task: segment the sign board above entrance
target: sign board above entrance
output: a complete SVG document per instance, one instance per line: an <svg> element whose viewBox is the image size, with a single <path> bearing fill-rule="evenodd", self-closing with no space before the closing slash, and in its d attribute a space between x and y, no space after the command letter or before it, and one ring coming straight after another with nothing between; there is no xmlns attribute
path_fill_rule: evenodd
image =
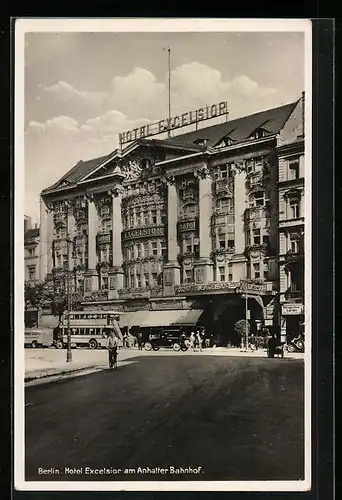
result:
<svg viewBox="0 0 342 500"><path fill-rule="evenodd" d="M156 135L187 126L198 123L202 121L228 114L228 105L226 101L216 103L193 111L189 111L173 117L149 124L119 134L119 141L120 145L126 143Z"/></svg>

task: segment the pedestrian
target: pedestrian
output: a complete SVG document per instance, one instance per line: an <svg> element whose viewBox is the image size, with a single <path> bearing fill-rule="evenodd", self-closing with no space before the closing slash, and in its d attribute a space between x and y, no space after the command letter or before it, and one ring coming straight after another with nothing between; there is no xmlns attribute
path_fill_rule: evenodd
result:
<svg viewBox="0 0 342 500"><path fill-rule="evenodd" d="M118 340L113 331L110 331L107 338L107 344L108 356L109 368L111 371L115 368L117 368L117 358Z"/></svg>
<svg viewBox="0 0 342 500"><path fill-rule="evenodd" d="M143 335L142 332L138 332L137 340L138 344L138 350L142 350L143 346L143 337L142 339Z"/></svg>
<svg viewBox="0 0 342 500"><path fill-rule="evenodd" d="M197 330L196 337L196 348L197 346L200 352L202 351L202 338L201 334L199 330Z"/></svg>
<svg viewBox="0 0 342 500"><path fill-rule="evenodd" d="M195 337L195 333L192 331L190 335L189 341L190 339L190 344L189 348L193 351L195 351L195 343L196 339Z"/></svg>
<svg viewBox="0 0 342 500"><path fill-rule="evenodd" d="M207 336L205 339L205 346L206 348L210 348L210 338Z"/></svg>

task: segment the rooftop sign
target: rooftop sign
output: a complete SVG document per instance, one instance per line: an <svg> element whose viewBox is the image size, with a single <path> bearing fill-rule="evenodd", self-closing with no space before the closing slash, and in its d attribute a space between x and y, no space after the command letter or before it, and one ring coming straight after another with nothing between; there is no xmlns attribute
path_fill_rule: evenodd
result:
<svg viewBox="0 0 342 500"><path fill-rule="evenodd" d="M168 119L164 119L157 122L133 129L119 134L119 139L120 145L126 143L156 135L187 126L198 123L202 121L228 114L228 106L226 101L224 101L191 111L186 112Z"/></svg>

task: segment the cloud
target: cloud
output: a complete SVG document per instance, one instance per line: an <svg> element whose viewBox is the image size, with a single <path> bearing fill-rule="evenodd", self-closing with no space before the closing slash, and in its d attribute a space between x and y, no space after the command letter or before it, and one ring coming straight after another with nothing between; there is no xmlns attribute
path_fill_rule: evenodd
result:
<svg viewBox="0 0 342 500"><path fill-rule="evenodd" d="M115 76L109 84L107 92L92 92L77 88L62 80L50 86L40 86L36 106L48 110L49 118L29 121L25 135L25 164L27 203L26 210L30 213L39 214L38 200L40 191L57 180L78 161L107 154L118 146L118 136L120 132L142 126L167 116L168 101L167 74L164 81L158 81L152 73L138 66L125 76ZM192 62L173 69L171 83L172 115L224 100L228 102L231 118L248 114L280 104L276 89L262 86L246 75L239 75L226 80L217 69L197 62Z"/></svg>

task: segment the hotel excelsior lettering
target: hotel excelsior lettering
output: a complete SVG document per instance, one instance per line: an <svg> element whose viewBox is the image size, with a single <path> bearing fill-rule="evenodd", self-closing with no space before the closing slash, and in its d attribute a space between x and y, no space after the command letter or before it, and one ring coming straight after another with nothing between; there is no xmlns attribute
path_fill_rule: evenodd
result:
<svg viewBox="0 0 342 500"><path fill-rule="evenodd" d="M178 116L173 117L169 119L166 119L119 134L119 142L122 144L151 136L190 125L201 121L210 119L227 114L228 103L224 101L217 104L210 105L193 111L186 112Z"/></svg>

